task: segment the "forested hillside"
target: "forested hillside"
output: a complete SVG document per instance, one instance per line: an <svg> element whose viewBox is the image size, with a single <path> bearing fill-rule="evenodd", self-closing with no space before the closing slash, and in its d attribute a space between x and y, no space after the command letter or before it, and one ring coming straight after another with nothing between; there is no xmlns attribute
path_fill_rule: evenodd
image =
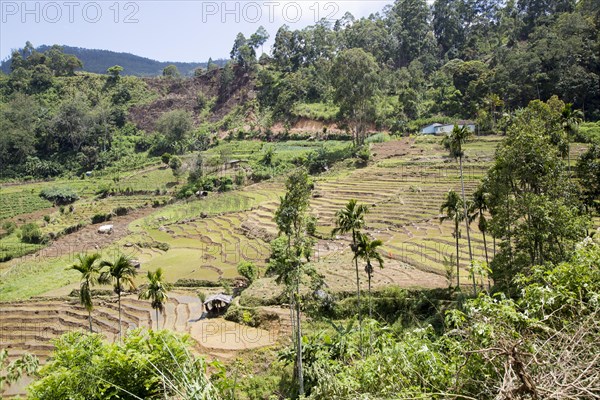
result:
<svg viewBox="0 0 600 400"><path fill-rule="evenodd" d="M160 76L165 68L170 65L175 65L183 76L192 76L197 68L207 68L208 62L189 63L179 62L161 62L129 53L95 49L90 49L61 45L61 49L66 54L75 56L82 61L81 71L101 74L105 73L107 69L115 65L119 65L123 67L122 75L147 76ZM0 64L0 70L8 74L11 70L11 63L10 59ZM52 48L46 44L36 47L36 51L43 53ZM215 60L215 64L223 66L228 60ZM22 54L29 50L21 49Z"/></svg>
<svg viewBox="0 0 600 400"><path fill-rule="evenodd" d="M598 3L593 0L528 2L464 1L435 1L431 7L423 0L398 0L377 14L356 21L349 13L333 24L323 21L297 32L283 25L275 34L273 49L256 60L256 52L270 37L264 27L246 36L239 33L231 50L231 61L219 72L214 62L194 78L181 78L176 66L165 66L162 77L168 84L122 76L127 68L120 64L98 76L76 72L83 63L55 46L42 52L29 45L12 55L11 73L0 77L3 135L0 144L0 162L3 176L47 176L101 168L111 161L154 148L154 154L176 150L160 143L166 131L150 132L161 113L179 103L187 104L180 120L190 131L177 139L180 153L197 147L200 136L203 143L221 131L261 138L270 135L278 121L288 128L301 118L334 122L361 142L367 131L381 130L399 134L414 132L426 122L463 118L475 120L480 133L503 131L514 110L526 106L531 99L547 99L554 95L582 112L584 121L600 119L600 56ZM132 107L148 107L153 111L145 125L129 117ZM197 86L196 81L210 82Z"/></svg>

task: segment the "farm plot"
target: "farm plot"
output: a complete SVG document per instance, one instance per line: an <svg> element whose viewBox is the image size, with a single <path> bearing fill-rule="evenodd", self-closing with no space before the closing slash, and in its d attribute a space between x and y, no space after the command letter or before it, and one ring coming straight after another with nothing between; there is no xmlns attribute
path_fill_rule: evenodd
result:
<svg viewBox="0 0 600 400"><path fill-rule="evenodd" d="M0 190L0 220L34 212L40 210L52 207L52 203L40 197L38 192L30 190L22 190L5 193L5 189Z"/></svg>
<svg viewBox="0 0 600 400"><path fill-rule="evenodd" d="M449 221L440 224L440 207L449 189L460 193L461 187L457 165L443 157L444 151L435 143L426 142L404 147L402 156L389 152L386 158L369 167L357 170L346 176L318 180L311 204L313 212L318 218L318 232L327 238L335 224L335 213L353 198L371 208L365 218L369 235L384 241L381 252L386 260L385 269L375 271L374 287L396 284L427 287L445 285L445 261L456 254L453 224ZM344 290L351 289L355 282L348 236L321 244L318 249L322 252L319 269L335 287ZM465 189L467 197L475 190L488 165L480 160L493 154L494 141L490 140L481 145L472 147L479 150L479 156L466 164L464 169ZM484 261L486 250L476 222L471 225L471 238L474 257ZM468 276L468 250L465 229L461 224L462 236L459 242L459 253L462 279ZM493 255L493 245L488 237L487 250L489 256ZM419 156L424 147L430 148L427 158Z"/></svg>
<svg viewBox="0 0 600 400"><path fill-rule="evenodd" d="M154 249L141 249L135 248L133 255L141 261L146 269L154 269L161 266L164 270L167 280L174 281L184 278L195 279L216 280L220 278L231 278L238 275L236 268L240 261L251 261L259 266L263 266L270 253L270 246L260 238L250 238L245 235L241 227L243 222L248 216L248 212L235 212L204 218L200 218L182 223L167 224L142 234L148 242L161 242L169 244L169 250L165 252Z"/></svg>

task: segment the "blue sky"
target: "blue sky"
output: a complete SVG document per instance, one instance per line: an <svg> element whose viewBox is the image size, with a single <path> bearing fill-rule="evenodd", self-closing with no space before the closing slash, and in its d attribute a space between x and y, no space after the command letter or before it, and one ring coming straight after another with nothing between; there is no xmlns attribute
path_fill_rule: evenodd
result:
<svg viewBox="0 0 600 400"><path fill-rule="evenodd" d="M98 0L94 1L64 0L42 1L0 0L0 59L7 59L13 49L22 47L28 39L36 46L58 44L131 53L161 61L205 61L209 58L227 58L235 37L239 31L248 36L262 24L271 35L271 39L265 46L265 51L269 50L276 32L281 25L287 24L295 30L313 24L320 18L339 19L347 10L357 17L367 16L372 13L379 12L392 1L366 0L323 1L311 0L281 1L274 0L242 1L208 1L204 0L170 1L139 0L135 1Z"/></svg>

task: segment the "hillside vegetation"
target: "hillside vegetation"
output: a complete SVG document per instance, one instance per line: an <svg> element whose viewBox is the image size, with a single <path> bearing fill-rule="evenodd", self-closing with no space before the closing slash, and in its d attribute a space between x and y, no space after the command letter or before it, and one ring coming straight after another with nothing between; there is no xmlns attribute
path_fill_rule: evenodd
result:
<svg viewBox="0 0 600 400"><path fill-rule="evenodd" d="M38 399L536 399L600 399L599 317L600 279L600 168L599 9L596 1L529 1L397 0L380 13L358 20L347 14L333 24L323 21L301 30L278 29L272 51L256 58L270 34L263 28L237 37L225 66L210 65L185 78L175 66L165 66L160 77L125 76L123 66L114 65L98 74L81 71L81 60L57 46L36 51L30 43L12 56L10 74L0 74L0 393ZM467 119L477 122L476 132L457 124L446 136L418 135L421 127L433 122L451 123ZM204 315L204 301L217 294L234 296L224 315Z"/></svg>

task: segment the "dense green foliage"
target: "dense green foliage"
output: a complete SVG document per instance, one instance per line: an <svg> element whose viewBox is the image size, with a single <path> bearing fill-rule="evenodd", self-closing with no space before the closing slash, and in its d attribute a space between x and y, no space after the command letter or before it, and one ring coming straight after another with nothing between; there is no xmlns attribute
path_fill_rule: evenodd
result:
<svg viewBox="0 0 600 400"><path fill-rule="evenodd" d="M52 187L41 190L40 196L56 205L63 205L70 204L74 202L80 198L75 191L71 188L67 187L61 188L56 187Z"/></svg>
<svg viewBox="0 0 600 400"><path fill-rule="evenodd" d="M56 340L53 360L44 366L39 372L40 378L29 389L30 399L150 399L154 398L159 399L179 394L188 399L207 399L218 398L215 390L206 375L206 365L203 360L194 358L188 351L189 341L186 337L180 338L167 331L149 331L135 330L126 336L122 344L117 343L111 344L103 341L100 335L71 332Z"/></svg>
<svg viewBox="0 0 600 400"><path fill-rule="evenodd" d="M543 395L549 398L595 398L599 393L594 385L599 376L600 366L594 347L600 338L598 298L600 291L600 276L597 266L600 261L600 243L589 238L580 244L571 261L558 264L534 267L528 275L517 275L516 286L523 295L517 300L508 299L502 293L492 296L482 293L459 308L446 313L444 333L440 335L428 326L407 329L382 325L370 319L365 327L370 334L370 355L360 358L361 343L358 331L350 324L319 331L307 337L303 354L309 398L319 399L390 398L443 398L448 397L489 399L498 397L527 398ZM282 359L292 361L293 352L281 354Z"/></svg>
<svg viewBox="0 0 600 400"><path fill-rule="evenodd" d="M556 263L568 259L577 241L584 237L589 221L579 202L579 194L568 173L565 154L568 147L568 139L561 123L561 114L565 104L553 97L546 103L534 101L526 108L518 112L508 128L506 137L497 150L496 159L484 184L488 193L491 213L490 229L495 238L501 238L500 249L492 262L493 277L497 286L508 292L513 285L511 281L517 273L526 271L528 267L549 262Z"/></svg>

